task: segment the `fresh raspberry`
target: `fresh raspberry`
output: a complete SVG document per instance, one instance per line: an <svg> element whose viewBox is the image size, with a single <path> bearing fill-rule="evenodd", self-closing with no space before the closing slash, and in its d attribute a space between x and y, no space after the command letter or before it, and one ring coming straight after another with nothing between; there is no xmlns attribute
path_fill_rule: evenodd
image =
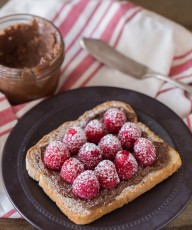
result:
<svg viewBox="0 0 192 230"><path fill-rule="evenodd" d="M94 170L99 181L101 187L107 189L111 189L115 187L120 181L120 180L117 173L114 163L109 160L103 160L96 166L95 170Z"/></svg>
<svg viewBox="0 0 192 230"><path fill-rule="evenodd" d="M125 123L122 127L119 132L118 137L121 143L123 148L127 150L132 150L134 144L136 140L140 137L141 137L141 131L139 127L134 123L130 122L126 122L128 123Z"/></svg>
<svg viewBox="0 0 192 230"><path fill-rule="evenodd" d="M145 138L141 137L135 142L134 147L134 153L135 157L140 164L144 166L149 166L153 164L155 162L156 158L156 149L153 143L149 140Z"/></svg>
<svg viewBox="0 0 192 230"><path fill-rule="evenodd" d="M127 120L125 113L121 110L117 108L114 108L107 110L104 115L104 123L109 133L114 133L112 134L118 133L118 132L122 126Z"/></svg>
<svg viewBox="0 0 192 230"><path fill-rule="evenodd" d="M43 158L44 160L45 165L49 168L55 170L59 170L62 166L65 160L69 158L70 154L66 146L63 142L59 141L51 141L46 148L45 153Z"/></svg>
<svg viewBox="0 0 192 230"><path fill-rule="evenodd" d="M103 158L111 160L114 160L116 153L122 149L121 144L118 138L111 134L107 134L109 135L104 136L99 143L99 145L98 145L100 149L103 156Z"/></svg>
<svg viewBox="0 0 192 230"><path fill-rule="evenodd" d="M118 174L120 179L123 180L127 180L133 177L136 173L138 169L138 164L136 160L132 154L126 151L119 151L116 156L115 159L115 164L117 171Z"/></svg>
<svg viewBox="0 0 192 230"><path fill-rule="evenodd" d="M81 148L78 154L79 159L84 165L85 169L94 169L97 164L102 160L102 155L99 148L93 143L85 143Z"/></svg>
<svg viewBox="0 0 192 230"><path fill-rule="evenodd" d="M75 180L78 175L84 171L84 167L83 165L78 159L74 158L70 158L66 160L63 165L61 169L60 175L62 178L64 180L69 183L71 183Z"/></svg>
<svg viewBox="0 0 192 230"><path fill-rule="evenodd" d="M100 187L99 182L94 171L90 170L85 170L87 171L82 172L74 181L72 185L72 190L73 194L81 198L83 198L89 200L93 199L98 193Z"/></svg>
<svg viewBox="0 0 192 230"><path fill-rule="evenodd" d="M97 119L93 119L95 120L90 121L87 125L85 129L85 131L87 138L88 141L93 143L97 144L100 140L106 133L104 124L98 120Z"/></svg>
<svg viewBox="0 0 192 230"><path fill-rule="evenodd" d="M73 128L69 128L66 133L64 137L63 141L66 145L70 152L73 154L77 153L83 144L86 143L87 139L86 141L86 136L84 131L79 127L71 127Z"/></svg>

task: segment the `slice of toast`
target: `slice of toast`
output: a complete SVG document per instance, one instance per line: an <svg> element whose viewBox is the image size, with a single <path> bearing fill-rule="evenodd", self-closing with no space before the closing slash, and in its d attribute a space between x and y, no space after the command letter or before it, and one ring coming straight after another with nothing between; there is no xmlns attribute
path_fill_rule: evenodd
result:
<svg viewBox="0 0 192 230"><path fill-rule="evenodd" d="M92 109L86 112L75 121L66 122L59 127L58 128L42 138L37 144L28 150L26 157L26 167L30 176L35 180L39 182L39 184L47 195L53 200L64 214L71 220L77 224L87 224L116 209L130 202L173 174L181 165L181 160L178 152L175 150L154 133L144 124L137 121L137 116L131 106L125 103L117 101L110 101L99 105ZM138 170L143 171L141 177L138 172L134 179L129 180L124 183L120 183L115 189L100 191L98 195L92 200L84 200L74 196L71 191L71 185L63 181L59 175L59 172L52 171L46 167L42 159L45 147L53 140L62 140L67 129L71 127L78 126L84 129L87 123L96 118L100 118L108 109L116 107L121 109L126 113L128 121L136 123L140 128L144 136L156 144L157 151L162 152L162 156L160 159L160 153L158 159L152 167L141 168Z"/></svg>

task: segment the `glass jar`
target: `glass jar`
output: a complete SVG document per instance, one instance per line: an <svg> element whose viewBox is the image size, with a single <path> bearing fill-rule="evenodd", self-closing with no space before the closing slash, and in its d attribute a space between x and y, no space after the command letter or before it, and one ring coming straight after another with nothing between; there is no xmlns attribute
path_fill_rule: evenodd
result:
<svg viewBox="0 0 192 230"><path fill-rule="evenodd" d="M49 21L43 18L37 16L25 14L14 14L16 15L11 15L0 18L0 91L6 95L9 101L13 104L17 104L43 97L53 94L58 84L60 68L64 58L64 44L63 39L58 29Z"/></svg>

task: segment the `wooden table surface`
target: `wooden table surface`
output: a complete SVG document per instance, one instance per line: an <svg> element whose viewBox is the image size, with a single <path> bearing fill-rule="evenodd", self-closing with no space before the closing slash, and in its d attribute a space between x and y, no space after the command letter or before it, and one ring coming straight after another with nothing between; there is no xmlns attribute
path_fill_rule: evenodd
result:
<svg viewBox="0 0 192 230"><path fill-rule="evenodd" d="M192 31L192 0L137 0L132 0L132 2L134 2L144 7L160 14L184 26L191 31ZM191 201L181 214L178 217L165 227L164 226L163 230L191 230L192 228L192 201ZM33 227L23 219L0 219L0 230L34 230L35 228ZM7 1L8 0L0 0L0 7L2 7ZM25 0L20 0L23 1Z"/></svg>

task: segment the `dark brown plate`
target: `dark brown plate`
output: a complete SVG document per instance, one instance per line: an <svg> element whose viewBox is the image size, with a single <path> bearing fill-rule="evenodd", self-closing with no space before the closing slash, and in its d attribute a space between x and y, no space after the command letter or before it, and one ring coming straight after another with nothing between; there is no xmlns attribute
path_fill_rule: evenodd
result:
<svg viewBox="0 0 192 230"><path fill-rule="evenodd" d="M158 229L165 225L181 212L191 198L192 192L192 185L191 181L192 169L192 135L181 119L171 110L161 103L147 96L130 90L108 87L90 87L69 91L51 98L39 104L25 115L18 123L10 135L6 143L3 154L2 165L3 178L6 190L9 197L13 204L20 213L25 218L33 225L40 229L52 230L53 229L65 229L94 230L98 229L102 230L141 229ZM54 129L66 121L75 119L85 111L90 109L103 102L110 100L118 100L126 102L132 105L138 114L139 120L143 122L151 128L156 133L179 151L183 162L183 164L179 171L169 178L132 202L117 210L86 226L79 226L71 222L44 193L35 181L29 177L26 170L25 161L26 151L38 141L41 137Z"/></svg>

